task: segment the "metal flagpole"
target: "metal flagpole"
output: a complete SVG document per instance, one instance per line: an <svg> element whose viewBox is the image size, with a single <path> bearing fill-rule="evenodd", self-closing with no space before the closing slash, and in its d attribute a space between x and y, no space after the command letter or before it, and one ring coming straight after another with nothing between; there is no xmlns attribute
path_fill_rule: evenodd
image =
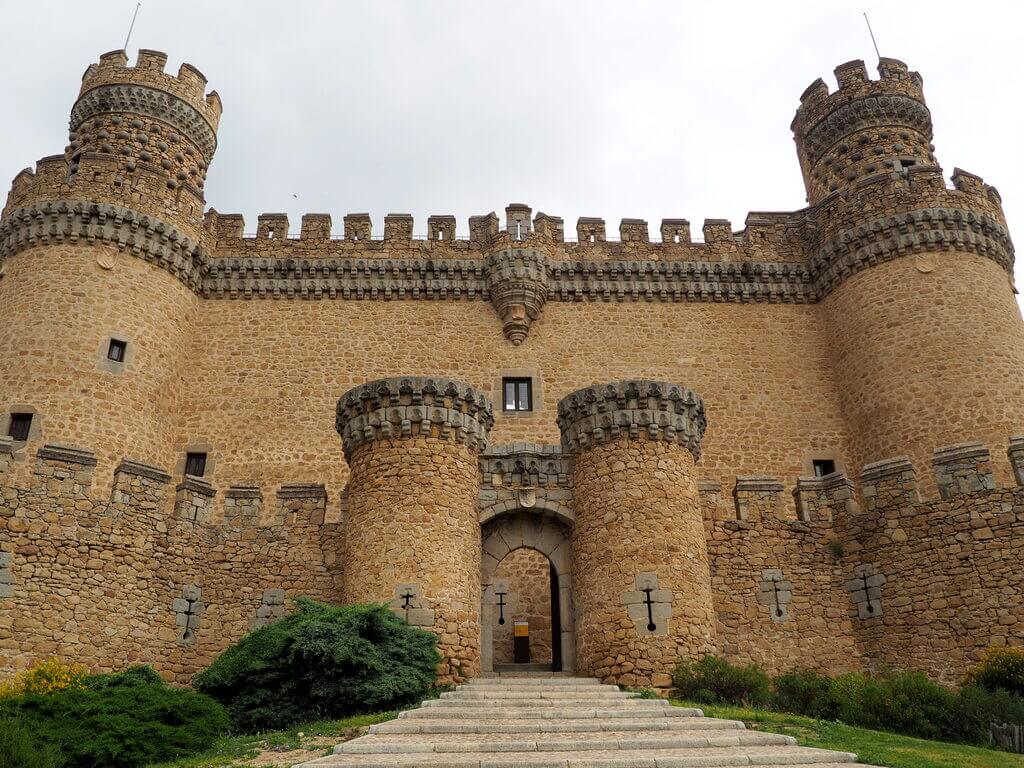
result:
<svg viewBox="0 0 1024 768"><path fill-rule="evenodd" d="M870 23L867 13L863 12L862 16L864 16L875 51L879 61L881 57Z"/></svg>
<svg viewBox="0 0 1024 768"><path fill-rule="evenodd" d="M126 39L124 46L124 50L127 52L128 47L129 43L134 27L135 22L138 14L139 9L141 6L141 2L137 2L137 3Z"/></svg>

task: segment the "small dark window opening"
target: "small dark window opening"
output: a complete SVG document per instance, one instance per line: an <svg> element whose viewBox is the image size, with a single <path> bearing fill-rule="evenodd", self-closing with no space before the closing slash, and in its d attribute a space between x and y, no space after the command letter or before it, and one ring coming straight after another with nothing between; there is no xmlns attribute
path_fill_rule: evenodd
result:
<svg viewBox="0 0 1024 768"><path fill-rule="evenodd" d="M203 477L206 469L207 453L190 452L186 454L185 474L197 477Z"/></svg>
<svg viewBox="0 0 1024 768"><path fill-rule="evenodd" d="M503 410L508 411L532 411L532 380L528 378L504 378L503 383Z"/></svg>
<svg viewBox="0 0 1024 768"><path fill-rule="evenodd" d="M115 339L111 339L109 344L107 356L108 360L121 363L125 362L125 357L127 342Z"/></svg>
<svg viewBox="0 0 1024 768"><path fill-rule="evenodd" d="M816 459L812 461L814 476L817 477L822 477L836 472L835 461L830 459Z"/></svg>
<svg viewBox="0 0 1024 768"><path fill-rule="evenodd" d="M9 436L13 441L23 442L28 440L32 422L33 415L29 413L13 413L10 419Z"/></svg>

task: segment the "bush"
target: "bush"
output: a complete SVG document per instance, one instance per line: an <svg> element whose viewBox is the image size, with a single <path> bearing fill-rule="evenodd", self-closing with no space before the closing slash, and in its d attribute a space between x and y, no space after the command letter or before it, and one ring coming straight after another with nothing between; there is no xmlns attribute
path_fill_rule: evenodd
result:
<svg viewBox="0 0 1024 768"><path fill-rule="evenodd" d="M169 687L151 668L134 667L118 674L85 677L83 688L69 689L44 695L29 693L0 702L0 716L13 717L42 744L52 749L59 749L66 768L128 768L180 758L209 748L217 736L227 730L230 724L226 711L216 701L192 691Z"/></svg>
<svg viewBox="0 0 1024 768"><path fill-rule="evenodd" d="M16 675L11 679L0 685L0 699L15 697L25 693L32 693L43 695L56 691L82 687L87 674L86 668L82 665L63 662L56 657L40 662Z"/></svg>
<svg viewBox="0 0 1024 768"><path fill-rule="evenodd" d="M673 685L679 695L687 699L710 704L733 704L751 706L766 706L770 700L770 682L765 672L755 665L737 666L708 654L698 661L681 661L676 667L673 674Z"/></svg>
<svg viewBox="0 0 1024 768"><path fill-rule="evenodd" d="M964 685L976 685L990 692L1001 690L1024 697L1024 648L1004 648L991 647L985 653L980 663L969 672Z"/></svg>
<svg viewBox="0 0 1024 768"><path fill-rule="evenodd" d="M60 761L56 750L52 747L39 744L28 728L19 721L11 718L2 718L0 722L0 768L58 768Z"/></svg>
<svg viewBox="0 0 1024 768"><path fill-rule="evenodd" d="M394 708L424 696L435 681L439 658L434 634L409 626L383 605L327 606L301 597L296 603L298 610L284 619L254 631L227 650L194 679L195 688L226 704L235 727L245 732L282 728L303 720L336 719L355 714Z"/></svg>
<svg viewBox="0 0 1024 768"><path fill-rule="evenodd" d="M804 668L796 668L775 678L772 682L772 707L777 710L796 713L820 719L836 719L838 707L833 694L834 681L829 677L815 670Z"/></svg>
<svg viewBox="0 0 1024 768"><path fill-rule="evenodd" d="M864 722L853 724L931 739L941 738L952 731L955 696L953 691L932 681L921 672L893 672L878 678L868 678L860 693L860 705Z"/></svg>
<svg viewBox="0 0 1024 768"><path fill-rule="evenodd" d="M1024 724L1024 699L1001 690L990 692L976 685L966 685L958 691L951 725L946 737L952 740L968 743L988 744L990 735L990 724L994 722Z"/></svg>

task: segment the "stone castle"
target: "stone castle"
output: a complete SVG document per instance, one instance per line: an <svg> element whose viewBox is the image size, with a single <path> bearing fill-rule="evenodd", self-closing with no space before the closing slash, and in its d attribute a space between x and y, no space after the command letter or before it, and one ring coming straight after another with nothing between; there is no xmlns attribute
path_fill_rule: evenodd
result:
<svg viewBox="0 0 1024 768"><path fill-rule="evenodd" d="M997 189L958 169L947 183L937 163L920 75L884 57L873 80L860 60L836 68L837 88L817 79L802 95L792 127L809 201L800 211L751 213L739 232L726 220L705 220L699 239L686 219L664 219L654 239L645 220L623 219L614 239L601 218L580 218L570 239L562 219L519 204L471 219L464 238L452 216L429 216L426 239L416 239L411 215L389 214L378 237L367 214L346 214L340 234L327 214L305 214L297 237L283 214L263 214L250 236L241 217L206 208L204 181L216 149L222 102L190 64L165 74L166 55L142 49L133 65L117 50L88 67L71 113L69 146L16 176L0 221L0 557L0 673L56 653L102 670L145 661L182 683L248 630L285 615L291 598L388 602L406 621L438 633L443 681L457 681L524 660L631 685L666 686L675 660L710 652L777 671L802 664L834 671L892 665L955 681L987 646L1024 644L1024 437L1024 330L1012 280L1013 251Z"/></svg>

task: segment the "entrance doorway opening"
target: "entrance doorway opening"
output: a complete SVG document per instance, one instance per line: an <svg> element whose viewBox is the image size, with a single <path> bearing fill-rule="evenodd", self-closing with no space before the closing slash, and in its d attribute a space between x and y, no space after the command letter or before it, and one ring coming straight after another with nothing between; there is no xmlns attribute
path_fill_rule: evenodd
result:
<svg viewBox="0 0 1024 768"><path fill-rule="evenodd" d="M530 664L529 669L546 669L554 671L573 671L575 662L574 631L572 613L570 528L562 522L541 515L522 512L489 519L482 528L483 550L481 580L482 592L481 651L483 672L522 668L511 665Z"/></svg>

